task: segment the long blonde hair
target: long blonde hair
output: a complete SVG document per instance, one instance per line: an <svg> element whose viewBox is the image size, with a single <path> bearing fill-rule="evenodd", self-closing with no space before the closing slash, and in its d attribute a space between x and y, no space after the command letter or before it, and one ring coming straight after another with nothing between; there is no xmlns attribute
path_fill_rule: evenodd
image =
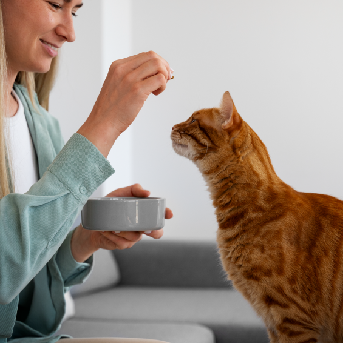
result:
<svg viewBox="0 0 343 343"><path fill-rule="evenodd" d="M0 199L5 196L14 191L14 175L11 162L12 160L9 149L6 148L6 129L4 119L6 109L5 98L7 75L7 58L5 48L5 42L3 21L1 4L1 0L0 1ZM48 111L49 109L49 100L50 94L56 79L58 68L58 55L52 61L50 69L48 72L43 74L23 71L19 72L16 78L15 82L23 85L27 88L30 99L35 109L39 111L34 100L34 93L36 92L40 105Z"/></svg>

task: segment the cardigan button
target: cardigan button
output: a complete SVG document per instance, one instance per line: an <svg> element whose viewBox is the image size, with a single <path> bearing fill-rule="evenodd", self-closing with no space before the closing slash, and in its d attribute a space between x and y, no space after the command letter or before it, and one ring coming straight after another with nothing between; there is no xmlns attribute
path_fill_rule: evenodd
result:
<svg viewBox="0 0 343 343"><path fill-rule="evenodd" d="M80 186L79 190L81 194L86 194L87 190L84 186Z"/></svg>

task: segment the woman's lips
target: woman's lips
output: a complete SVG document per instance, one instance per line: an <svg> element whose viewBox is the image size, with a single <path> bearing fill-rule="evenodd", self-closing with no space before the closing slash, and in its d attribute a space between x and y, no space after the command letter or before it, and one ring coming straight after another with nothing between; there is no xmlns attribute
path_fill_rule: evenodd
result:
<svg viewBox="0 0 343 343"><path fill-rule="evenodd" d="M54 48L48 45L49 43L46 42L42 40L40 40L42 44L45 49L49 54L52 57L56 57L58 54L57 48L55 46Z"/></svg>

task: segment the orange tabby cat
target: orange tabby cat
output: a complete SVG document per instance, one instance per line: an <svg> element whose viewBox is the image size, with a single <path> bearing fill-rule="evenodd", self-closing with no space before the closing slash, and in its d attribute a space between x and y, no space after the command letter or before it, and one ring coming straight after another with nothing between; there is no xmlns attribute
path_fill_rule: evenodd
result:
<svg viewBox="0 0 343 343"><path fill-rule="evenodd" d="M241 292L265 322L271 342L288 343L343 342L343 202L333 197L327 195L297 192L279 178L274 171L267 149L258 136L238 114L229 92L225 92L220 108L204 109L196 112L185 122L175 125L171 135L174 150L180 155L185 156L196 164L208 185L216 212L218 224L217 239L222 264L237 290Z"/></svg>

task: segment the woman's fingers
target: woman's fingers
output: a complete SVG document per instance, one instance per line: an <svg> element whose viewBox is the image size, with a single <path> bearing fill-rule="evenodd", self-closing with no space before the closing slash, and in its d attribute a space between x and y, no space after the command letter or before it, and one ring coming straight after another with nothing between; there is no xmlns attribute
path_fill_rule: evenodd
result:
<svg viewBox="0 0 343 343"><path fill-rule="evenodd" d="M145 233L147 237L148 236L151 237L155 239L160 239L163 235L164 231L163 233L163 229L159 229L161 230L153 230L149 233Z"/></svg>
<svg viewBox="0 0 343 343"><path fill-rule="evenodd" d="M106 197L130 197L132 193L131 190L132 186L128 186L124 188L120 188L111 192L112 193L107 194Z"/></svg>
<svg viewBox="0 0 343 343"><path fill-rule="evenodd" d="M162 61L158 59L152 59L140 65L137 69L136 69L132 72L138 80L144 80L159 73L163 75L164 75L166 81L168 81L169 77L169 72L168 68L164 65Z"/></svg>
<svg viewBox="0 0 343 343"><path fill-rule="evenodd" d="M101 232L101 234L105 239L102 244L101 248L109 250L118 249L120 250L130 248L136 243L140 241L142 238L142 233L135 231L128 231L117 233L115 233L111 231L103 231L105 232Z"/></svg>
<svg viewBox="0 0 343 343"><path fill-rule="evenodd" d="M171 219L173 216L173 214L171 210L172 209L166 208L165 215L165 219Z"/></svg>
<svg viewBox="0 0 343 343"><path fill-rule="evenodd" d="M166 88L167 82L164 75L160 73L156 74L156 75L149 77L140 83L140 88L142 92L148 96L148 95L152 93L157 95L163 92Z"/></svg>
<svg viewBox="0 0 343 343"><path fill-rule="evenodd" d="M168 62L159 55L153 51L148 51L150 52L146 52L135 55L134 57L126 62L130 62L129 66L134 70L140 67L144 64L150 61L158 67L163 66L165 70L167 70L166 78L169 79L170 73L168 73L173 71L170 67Z"/></svg>
<svg viewBox="0 0 343 343"><path fill-rule="evenodd" d="M146 190L144 190L142 186L139 184L134 184L131 188L131 196L136 197L148 197L150 195L150 191Z"/></svg>
<svg viewBox="0 0 343 343"><path fill-rule="evenodd" d="M119 233L115 233L115 231L107 231L107 233L110 233L111 237L116 240L118 239L118 238L128 242L135 243L141 240L142 236L142 235L140 232L136 231L123 231Z"/></svg>
<svg viewBox="0 0 343 343"><path fill-rule="evenodd" d="M155 91L152 92L152 95L153 93L156 97L157 96L163 92L166 88L167 87L161 87Z"/></svg>
<svg viewBox="0 0 343 343"><path fill-rule="evenodd" d="M133 80L142 80L148 77L160 72L165 76L166 80L169 80L172 71L167 61L166 61L160 56L156 53L152 51L148 51L150 52L143 53L123 59L112 62L111 68L116 71L117 78L123 79L124 77L133 72L138 70L138 72L134 74L136 78L132 77Z"/></svg>
<svg viewBox="0 0 343 343"><path fill-rule="evenodd" d="M150 191L146 190L144 190L142 186L139 184L133 184L135 185L128 186L124 188L120 188L106 195L106 197L147 197L150 195Z"/></svg>

